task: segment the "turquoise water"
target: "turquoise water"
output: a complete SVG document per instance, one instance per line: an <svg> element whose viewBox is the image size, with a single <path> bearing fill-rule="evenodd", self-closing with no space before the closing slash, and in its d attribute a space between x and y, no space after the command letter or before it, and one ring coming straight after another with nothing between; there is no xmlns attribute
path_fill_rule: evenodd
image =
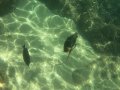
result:
<svg viewBox="0 0 120 90"><path fill-rule="evenodd" d="M120 90L119 83L119 71L119 62L115 65L113 61L111 61L115 58L102 55L98 54L94 52L93 48L90 46L89 42L82 38L80 33L77 39L76 48L72 52L68 61L67 58L68 53L63 52L63 47L65 39L70 35L77 31L76 28L75 23L70 19L53 14L45 5L35 0L24 0L19 4L14 12L7 15L3 17L0 17L0 54L0 90ZM22 45L25 44L28 49L30 54L31 62L29 67L25 64L22 55ZM119 60L119 57L116 59Z"/></svg>

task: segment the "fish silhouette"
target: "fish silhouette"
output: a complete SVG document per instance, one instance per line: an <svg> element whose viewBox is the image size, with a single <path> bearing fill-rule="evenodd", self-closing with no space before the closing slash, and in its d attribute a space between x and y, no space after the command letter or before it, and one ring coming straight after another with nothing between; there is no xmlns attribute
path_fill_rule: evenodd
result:
<svg viewBox="0 0 120 90"><path fill-rule="evenodd" d="M67 58L69 58L69 56L72 50L75 48L76 44L76 40L78 36L78 33L77 32L68 37L67 38L64 43L64 52L68 52L69 53Z"/></svg>
<svg viewBox="0 0 120 90"><path fill-rule="evenodd" d="M30 56L28 50L25 46L24 44L23 46L23 59L27 66L28 65L29 67L30 61Z"/></svg>

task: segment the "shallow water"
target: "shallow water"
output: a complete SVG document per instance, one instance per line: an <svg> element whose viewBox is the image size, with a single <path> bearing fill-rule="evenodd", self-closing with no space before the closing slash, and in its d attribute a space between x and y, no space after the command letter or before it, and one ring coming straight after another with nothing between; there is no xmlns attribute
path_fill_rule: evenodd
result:
<svg viewBox="0 0 120 90"><path fill-rule="evenodd" d="M113 58L102 55L95 53L93 49L90 45L88 41L87 41L79 34L76 47L72 52L68 61L67 58L68 54L63 52L63 47L65 39L70 35L77 31L76 28L75 23L70 19L53 14L45 5L41 3L34 0L23 0L19 5L14 12L0 18L0 55L0 90L120 90L119 83L119 63L114 64ZM26 45L28 49L30 54L31 62L29 67L25 64L22 55L22 45ZM117 60L120 58L118 56Z"/></svg>

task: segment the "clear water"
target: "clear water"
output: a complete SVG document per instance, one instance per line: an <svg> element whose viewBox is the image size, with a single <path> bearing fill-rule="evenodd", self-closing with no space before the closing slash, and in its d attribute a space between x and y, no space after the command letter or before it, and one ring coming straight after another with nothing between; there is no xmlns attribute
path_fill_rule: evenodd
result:
<svg viewBox="0 0 120 90"><path fill-rule="evenodd" d="M0 90L118 90L120 89L119 84L119 78L113 80L111 77L110 69L108 69L107 65L105 68L103 63L109 63L105 61L100 61L100 56L94 52L92 48L87 41L83 39L81 35L79 34L76 47L72 52L68 61L67 58L68 53L64 53L63 50L63 45L66 38L73 33L77 31L74 22L70 19L63 17L61 17L50 12L48 8L43 4L34 0L23 0L14 12L1 18L0 19L0 75ZM26 45L28 49L30 54L31 62L29 67L24 63L22 55L22 45L24 44ZM119 67L117 64L115 68L119 71ZM109 59L109 57L105 58Z"/></svg>

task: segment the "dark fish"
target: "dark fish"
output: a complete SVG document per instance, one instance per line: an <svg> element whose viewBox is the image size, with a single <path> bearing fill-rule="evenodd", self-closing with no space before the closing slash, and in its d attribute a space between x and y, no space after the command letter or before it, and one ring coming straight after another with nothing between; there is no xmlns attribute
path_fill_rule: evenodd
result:
<svg viewBox="0 0 120 90"><path fill-rule="evenodd" d="M76 44L76 40L78 36L78 33L75 33L71 35L72 36L67 37L66 41L64 43L64 52L68 52L69 53L68 56L68 58L70 54L73 49L75 48Z"/></svg>
<svg viewBox="0 0 120 90"><path fill-rule="evenodd" d="M28 50L25 46L24 44L23 46L23 59L27 66L28 65L29 67L30 61L30 56Z"/></svg>

